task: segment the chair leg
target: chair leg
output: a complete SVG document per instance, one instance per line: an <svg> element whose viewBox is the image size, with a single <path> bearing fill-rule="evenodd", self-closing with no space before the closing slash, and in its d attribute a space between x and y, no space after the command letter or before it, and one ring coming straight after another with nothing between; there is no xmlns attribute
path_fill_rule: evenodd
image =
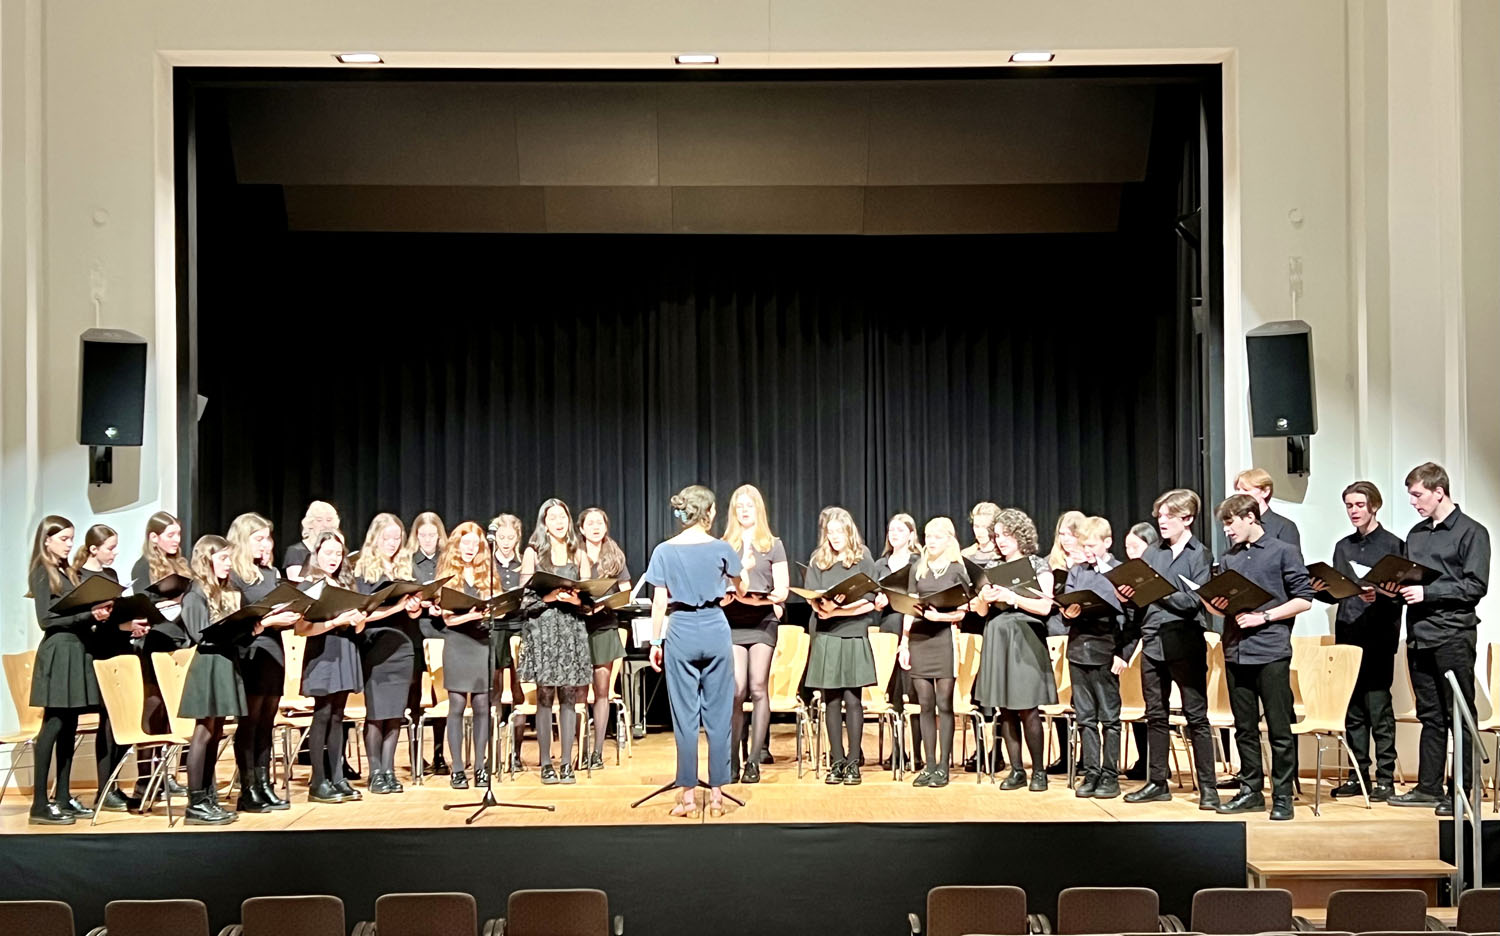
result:
<svg viewBox="0 0 1500 936"><path fill-rule="evenodd" d="M1313 812L1315 816L1321 816L1320 808L1322 759L1324 740L1323 735L1315 732L1314 736L1316 744L1315 765L1315 796Z"/></svg>
<svg viewBox="0 0 1500 936"><path fill-rule="evenodd" d="M1349 772L1357 777L1366 809L1373 809L1369 794L1366 779L1362 770L1353 769ZM1343 751L1347 753L1350 763L1355 764L1354 754L1344 734L1339 734L1334 736L1339 743Z"/></svg>
<svg viewBox="0 0 1500 936"><path fill-rule="evenodd" d="M3 802L4 794L10 783L18 762L33 745L33 741L29 739L20 744L11 746L12 759L3 784L0 784L0 802Z"/></svg>
<svg viewBox="0 0 1500 936"><path fill-rule="evenodd" d="M99 788L104 791L112 790L122 770L125 762L135 750L135 746L131 745L126 747L105 783ZM100 814L103 812L101 803L97 801L101 797L97 797L94 806L94 812L89 824L91 828L96 824Z"/></svg>

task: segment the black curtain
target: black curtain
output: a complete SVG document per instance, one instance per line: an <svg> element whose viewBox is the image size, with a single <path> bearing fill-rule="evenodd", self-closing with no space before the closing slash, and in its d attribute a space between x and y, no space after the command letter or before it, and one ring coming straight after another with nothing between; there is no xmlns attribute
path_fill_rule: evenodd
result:
<svg viewBox="0 0 1500 936"><path fill-rule="evenodd" d="M1018 506L1036 518L1046 549L1057 513L1073 507L1111 519L1119 548L1129 524L1148 517L1152 499L1200 461L1187 447L1195 396L1180 358L1191 337L1176 290L1176 244L1160 227L1157 234L901 237L415 235L276 233L205 253L197 329L202 395L194 534L224 530L236 513L257 509L276 521L281 548L293 541L307 500L332 500L355 542L375 512L438 510L449 523L517 512L530 532L541 500L560 495L575 509L602 504L635 571L672 526L666 499L685 483L708 483L723 500L741 482L763 489L774 527L797 559L814 546L817 512L827 504L846 505L877 552L889 514L950 515L963 533L968 508L980 499ZM241 187L241 194L274 215L274 191Z"/></svg>

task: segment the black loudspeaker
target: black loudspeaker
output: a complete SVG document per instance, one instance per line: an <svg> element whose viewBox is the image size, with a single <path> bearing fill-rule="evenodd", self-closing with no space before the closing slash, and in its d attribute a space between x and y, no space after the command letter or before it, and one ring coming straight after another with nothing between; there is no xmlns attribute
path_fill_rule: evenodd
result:
<svg viewBox="0 0 1500 936"><path fill-rule="evenodd" d="M147 343L143 338L124 330L95 328L83 332L80 342L79 393L79 443L92 446L142 446L147 364Z"/></svg>
<svg viewBox="0 0 1500 936"><path fill-rule="evenodd" d="M1252 424L1252 436L1259 437L1309 436L1317 431L1317 416L1310 325L1300 321L1284 321L1265 324L1249 331L1246 338Z"/></svg>

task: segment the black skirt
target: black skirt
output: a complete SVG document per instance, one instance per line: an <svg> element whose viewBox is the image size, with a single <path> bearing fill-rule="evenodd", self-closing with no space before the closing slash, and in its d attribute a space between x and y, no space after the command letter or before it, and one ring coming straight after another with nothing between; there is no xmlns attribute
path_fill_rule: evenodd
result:
<svg viewBox="0 0 1500 936"><path fill-rule="evenodd" d="M446 690L467 694L489 692L491 685L490 670L492 655L488 634L483 628L476 630L469 627L448 628L444 632L443 669L443 682Z"/></svg>
<svg viewBox="0 0 1500 936"><path fill-rule="evenodd" d="M60 630L47 633L37 651L33 666L31 690L29 704L35 707L63 709L83 709L99 706L100 697L96 675L93 669L93 659L81 637L76 633Z"/></svg>
<svg viewBox="0 0 1500 936"><path fill-rule="evenodd" d="M234 656L230 652L200 648L190 664L178 713L178 717L199 719L235 716L243 716L247 711L245 691Z"/></svg>
<svg viewBox="0 0 1500 936"><path fill-rule="evenodd" d="M269 652L259 643L253 643L242 651L241 662L241 673L246 695L275 696L280 697L284 691L285 677L285 668L282 656L278 654L274 655Z"/></svg>
<svg viewBox="0 0 1500 936"><path fill-rule="evenodd" d="M364 683L366 718L376 720L403 718L409 704L415 669L415 654L411 638L398 627L377 627L365 630L361 654L361 660Z"/></svg>
<svg viewBox="0 0 1500 936"><path fill-rule="evenodd" d="M924 621L916 622L908 637L909 663L909 675L914 678L935 679L956 678L956 666L955 639L952 627L946 624L934 624ZM930 628L919 628L922 623L930 624Z"/></svg>

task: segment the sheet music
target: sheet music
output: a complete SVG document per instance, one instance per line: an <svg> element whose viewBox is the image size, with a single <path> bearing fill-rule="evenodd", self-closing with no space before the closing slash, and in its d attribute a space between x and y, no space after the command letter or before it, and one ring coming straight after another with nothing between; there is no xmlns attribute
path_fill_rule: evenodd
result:
<svg viewBox="0 0 1500 936"><path fill-rule="evenodd" d="M1198 591L1200 586L1183 575L1179 575L1179 579L1185 588L1194 592Z"/></svg>
<svg viewBox="0 0 1500 936"><path fill-rule="evenodd" d="M1372 567L1351 560L1350 564L1358 579L1365 579L1371 571Z"/></svg>

